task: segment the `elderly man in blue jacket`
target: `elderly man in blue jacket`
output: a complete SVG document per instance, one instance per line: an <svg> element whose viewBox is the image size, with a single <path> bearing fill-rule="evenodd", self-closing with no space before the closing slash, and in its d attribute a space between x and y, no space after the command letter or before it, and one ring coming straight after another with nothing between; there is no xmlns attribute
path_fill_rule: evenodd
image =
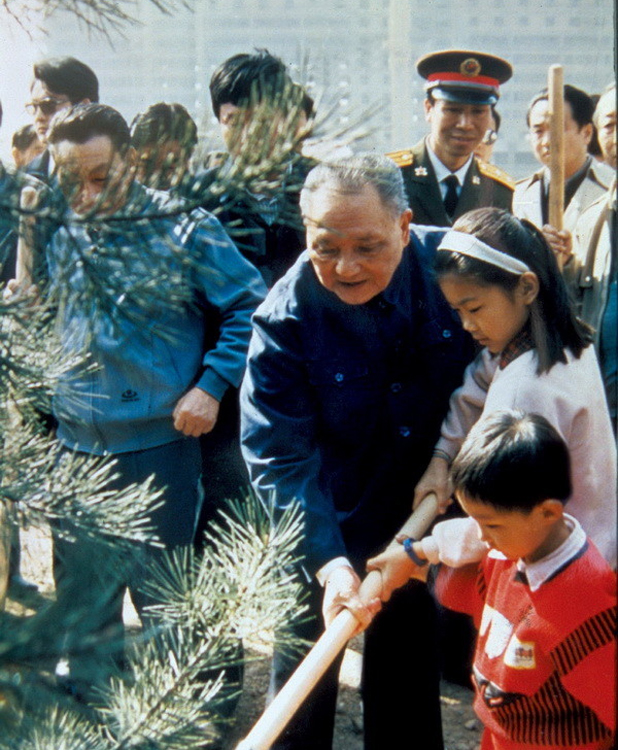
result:
<svg viewBox="0 0 618 750"><path fill-rule="evenodd" d="M135 159L128 125L117 111L101 104L83 104L57 115L48 137L60 183L70 209L62 227L56 233L47 252L51 279L50 296L57 306L59 330L67 350L87 353L96 367L71 373L55 394L54 413L58 420L57 436L68 452L115 456L118 477L113 486L120 489L155 474L154 487L164 488L163 503L152 515L153 526L166 549L192 543L200 501L199 483L201 462L198 438L216 424L220 401L228 388L241 385L250 333L250 316L267 292L258 271L241 256L216 219L202 209L187 211L166 194L147 189L134 180ZM123 587L128 583L139 612L149 603L140 586L150 574L154 548L148 551L142 564L121 579L116 571L93 561L93 550L58 535L55 541L57 586L68 607L108 604L99 623L108 632L120 623ZM83 654L71 662L71 674L77 683L92 681L96 666ZM213 338L213 326L218 326L214 345L205 351L205 341Z"/></svg>
<svg viewBox="0 0 618 750"><path fill-rule="evenodd" d="M241 397L243 450L254 487L262 499L279 507L298 501L306 513L303 564L310 583L313 619L301 628L301 635L313 641L321 632L320 604L326 625L346 606L366 625L372 614L357 594L366 559L390 540L411 512L415 486L428 460L450 397L471 355L470 344L430 275L432 256L444 230L412 225L401 174L392 160L364 154L331 165L322 164L309 173L300 198L308 248L257 309ZM412 581L376 616L366 633L362 685L366 748L376 750L411 745L433 750L442 747L434 605L429 595ZM274 748L327 750L331 747L336 702L338 662L329 670ZM270 688L278 691L296 665L292 657L276 650Z"/></svg>

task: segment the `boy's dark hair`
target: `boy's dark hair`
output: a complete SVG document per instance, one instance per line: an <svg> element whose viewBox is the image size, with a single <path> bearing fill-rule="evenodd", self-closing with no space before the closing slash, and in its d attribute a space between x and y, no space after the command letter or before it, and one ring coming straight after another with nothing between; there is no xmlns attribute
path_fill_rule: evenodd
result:
<svg viewBox="0 0 618 750"><path fill-rule="evenodd" d="M97 77L90 67L84 63L72 57L59 57L46 59L34 64L34 77L44 83L51 92L66 96L73 105L87 99L95 103L99 101L99 86Z"/></svg>
<svg viewBox="0 0 618 750"><path fill-rule="evenodd" d="M100 104L81 104L60 112L53 118L48 138L49 144L55 144L61 141L66 140L72 143L82 144L97 136L107 136L116 150L123 154L130 145L130 131L128 125L120 113L111 107Z"/></svg>
<svg viewBox="0 0 618 750"><path fill-rule="evenodd" d="M31 123L23 126L15 131L12 136L11 146L21 152L25 151L39 138Z"/></svg>
<svg viewBox="0 0 618 750"><path fill-rule="evenodd" d="M575 357L579 357L584 348L592 341L591 329L576 317L575 310L566 285L553 253L543 234L530 221L518 219L504 209L492 208L481 208L466 213L455 222L453 229L472 235L494 248L522 261L535 273L539 281L539 294L530 307L530 326L538 361L538 373L548 372L557 362L566 362L565 348L569 348ZM441 251L435 254L434 269L438 277L450 274L469 278L481 286L497 285L507 293L512 293L519 281L520 276L483 261L455 252Z"/></svg>
<svg viewBox="0 0 618 750"><path fill-rule="evenodd" d="M154 145L168 141L178 141L187 151L192 152L198 141L196 124L185 107L180 104L159 102L148 107L144 112L137 115L131 124L131 143L138 150L150 145Z"/></svg>
<svg viewBox="0 0 618 750"><path fill-rule="evenodd" d="M265 49L257 49L254 54L241 53L228 58L214 71L209 85L212 107L215 116L219 119L221 105L228 103L237 106L243 106L251 103L271 100L276 103L289 96L299 99L298 106L310 119L314 112L314 101L300 86L292 81L285 64L281 59L271 54Z"/></svg>
<svg viewBox="0 0 618 750"><path fill-rule="evenodd" d="M593 99L584 91L569 84L564 84L564 101L569 103L573 119L576 121L579 129L588 124L592 124L595 105ZM530 117L532 109L539 101L548 100L549 96L548 89L544 88L533 97L528 107L526 114L526 123L529 128L530 125Z"/></svg>
<svg viewBox="0 0 618 750"><path fill-rule="evenodd" d="M566 503L572 492L569 451L567 445L554 428L544 417L515 410L495 411L483 419L471 430L451 468L451 477L455 492L474 500L486 503L500 509L528 512L545 500L554 499Z"/></svg>

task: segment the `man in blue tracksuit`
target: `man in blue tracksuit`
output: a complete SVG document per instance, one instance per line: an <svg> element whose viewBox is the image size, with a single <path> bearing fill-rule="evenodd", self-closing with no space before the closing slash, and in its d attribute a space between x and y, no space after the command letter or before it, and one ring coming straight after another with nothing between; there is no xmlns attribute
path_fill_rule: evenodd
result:
<svg viewBox="0 0 618 750"><path fill-rule="evenodd" d="M301 207L307 232L307 250L275 286L253 317L254 330L241 392L242 444L253 485L261 498L281 508L296 499L305 511L304 568L310 581L312 619L302 625L300 635L314 641L323 629L320 607L326 624L345 606L365 624L371 615L357 595L367 558L390 541L411 513L414 489L427 464L453 389L458 386L472 346L430 275L433 253L444 232L440 228L411 226L402 177L394 163L383 157L360 156L311 170L301 194ZM365 634L362 687L366 750L415 746L428 750L442 749L434 604L426 590L411 581L378 614ZM331 750L337 690L338 661L325 675L274 747L278 750ZM287 652L275 650L270 688L278 691L296 665Z"/></svg>
<svg viewBox="0 0 618 750"><path fill-rule="evenodd" d="M67 351L87 353L95 367L71 373L60 383L53 401L59 439L68 452L115 456L117 477L110 486L119 490L154 474L154 487L164 488L163 502L150 518L165 549L192 544L200 502L199 483L201 461L198 437L214 428L221 399L229 387L238 387L244 370L251 315L266 291L259 273L240 254L216 220L202 209L186 212L166 194L148 190L133 180L134 160L128 125L117 111L100 104L79 105L57 117L49 135L58 180L70 207L65 223L54 235L47 254L51 280L50 295L57 309L59 331ZM122 575L102 564L86 543L76 544L57 533L55 541L56 575L60 605L86 611L93 605L101 614L96 631L120 632L122 592L127 583L140 614L149 599L141 590L157 550L142 551L141 563ZM71 676L77 682L92 681L99 657L83 654L71 661ZM211 325L220 326L214 345L206 352L204 342L212 337Z"/></svg>

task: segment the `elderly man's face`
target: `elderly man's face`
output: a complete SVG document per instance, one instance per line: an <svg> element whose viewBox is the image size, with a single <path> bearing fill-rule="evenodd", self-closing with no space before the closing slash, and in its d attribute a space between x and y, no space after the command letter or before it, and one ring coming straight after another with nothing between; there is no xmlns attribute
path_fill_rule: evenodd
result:
<svg viewBox="0 0 618 750"><path fill-rule="evenodd" d="M82 144L65 140L53 145L52 150L56 165L59 184L71 208L79 215L108 216L118 211L125 205L134 174L134 152L130 149L123 156L117 151L108 136L95 136Z"/></svg>
<svg viewBox="0 0 618 750"><path fill-rule="evenodd" d="M597 126L599 143L602 151L605 162L616 170L618 161L617 156L616 102L616 93L615 89L602 96L598 103L595 115L595 121Z"/></svg>
<svg viewBox="0 0 618 750"><path fill-rule="evenodd" d="M412 214L409 209L398 215L383 204L379 195L373 186L368 185L358 194L341 194L331 185L323 185L312 194L305 209L304 221L307 232L307 245L313 267L322 285L335 294L345 303L354 305L366 303L386 288L401 260L403 250L409 242L409 226Z"/></svg>

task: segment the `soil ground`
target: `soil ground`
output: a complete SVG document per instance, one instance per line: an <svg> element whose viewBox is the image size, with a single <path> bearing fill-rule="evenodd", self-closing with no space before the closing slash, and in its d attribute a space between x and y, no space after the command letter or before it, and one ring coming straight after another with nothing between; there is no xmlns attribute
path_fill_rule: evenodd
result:
<svg viewBox="0 0 618 750"><path fill-rule="evenodd" d="M340 687L333 750L362 750L362 719L359 693L360 665L362 657L362 635L351 641L346 650L340 677ZM441 700L445 743L447 750L479 750L481 728L472 710L472 691L443 681L441 688ZM249 651L251 657L246 666L243 692L235 714L235 723L222 750L233 750L238 742L245 736L263 711L268 680L269 656ZM44 531L32 528L21 532L22 555L21 570L23 577L36 584L42 596L53 596L53 581L51 571L51 545L49 535ZM125 609L125 622L130 626L139 626L139 621L127 597ZM17 605L10 592L6 608L15 610Z"/></svg>

